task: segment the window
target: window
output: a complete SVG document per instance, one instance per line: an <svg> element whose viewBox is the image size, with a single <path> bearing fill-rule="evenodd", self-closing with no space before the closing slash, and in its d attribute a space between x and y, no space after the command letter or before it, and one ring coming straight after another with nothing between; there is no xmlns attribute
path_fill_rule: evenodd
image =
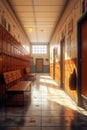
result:
<svg viewBox="0 0 87 130"><path fill-rule="evenodd" d="M2 24L6 29L6 20L3 16L2 19Z"/></svg>
<svg viewBox="0 0 87 130"><path fill-rule="evenodd" d="M47 54L47 45L32 45L32 54Z"/></svg>
<svg viewBox="0 0 87 130"><path fill-rule="evenodd" d="M8 32L10 32L10 24L8 24Z"/></svg>

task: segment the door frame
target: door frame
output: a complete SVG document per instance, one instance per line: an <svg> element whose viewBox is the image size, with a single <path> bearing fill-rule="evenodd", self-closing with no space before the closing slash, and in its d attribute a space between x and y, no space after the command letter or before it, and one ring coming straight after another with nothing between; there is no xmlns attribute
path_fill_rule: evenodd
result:
<svg viewBox="0 0 87 130"><path fill-rule="evenodd" d="M81 57L81 26L86 19L87 21L87 12L85 13L84 14L79 20L77 24L77 95L78 101L78 105L82 107L82 103L81 90L81 66L82 62Z"/></svg>
<svg viewBox="0 0 87 130"><path fill-rule="evenodd" d="M61 39L61 41L60 41L60 87L64 89L64 85L62 79L63 79L63 75L62 72L65 74L65 69L62 71L62 68L63 68L63 59L62 59L62 52L64 51L62 49L65 49L65 36ZM64 44L64 46L61 45ZM64 80L64 83L65 83L65 80ZM64 67L64 68L66 68Z"/></svg>
<svg viewBox="0 0 87 130"><path fill-rule="evenodd" d="M42 60L42 72L37 72L37 68L36 70L36 73L43 73L43 64L44 66L43 62L43 58L36 58L36 69L37 67L37 60Z"/></svg>
<svg viewBox="0 0 87 130"><path fill-rule="evenodd" d="M53 79L55 79L55 47L53 50Z"/></svg>

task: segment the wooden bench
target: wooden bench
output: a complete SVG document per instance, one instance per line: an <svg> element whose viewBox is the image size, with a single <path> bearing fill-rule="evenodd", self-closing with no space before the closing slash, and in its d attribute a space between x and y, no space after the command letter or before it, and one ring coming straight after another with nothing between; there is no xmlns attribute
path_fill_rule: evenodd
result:
<svg viewBox="0 0 87 130"><path fill-rule="evenodd" d="M5 100L6 98L6 106L7 104L8 93L10 95L17 95L22 94L23 96L23 106L24 104L24 93L26 92L30 92L31 90L31 81L23 81L21 80L22 76L20 70L14 70L16 71L4 72L3 74L5 82L5 87L6 85L5 90L6 96Z"/></svg>
<svg viewBox="0 0 87 130"><path fill-rule="evenodd" d="M36 78L36 74L35 73L31 73L30 70L30 68L28 67L24 69L24 73L26 78L29 77L30 80L35 80Z"/></svg>

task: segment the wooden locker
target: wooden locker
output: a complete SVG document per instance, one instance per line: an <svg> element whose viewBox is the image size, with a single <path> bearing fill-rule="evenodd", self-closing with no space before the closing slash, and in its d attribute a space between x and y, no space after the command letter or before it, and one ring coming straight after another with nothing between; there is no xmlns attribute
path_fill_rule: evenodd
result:
<svg viewBox="0 0 87 130"><path fill-rule="evenodd" d="M7 50L6 46L7 38L7 33L5 29L3 27L3 45L2 43L3 47L3 53L7 54L6 53L6 48Z"/></svg>
<svg viewBox="0 0 87 130"><path fill-rule="evenodd" d="M0 24L0 54L2 51L2 26Z"/></svg>
<svg viewBox="0 0 87 130"><path fill-rule="evenodd" d="M6 72L6 55L4 53L2 59L3 57L3 72Z"/></svg>
<svg viewBox="0 0 87 130"><path fill-rule="evenodd" d="M10 55L11 45L11 38L10 33L7 38L7 54Z"/></svg>
<svg viewBox="0 0 87 130"><path fill-rule="evenodd" d="M7 66L6 64L7 68L7 71L10 71L10 57L11 56L7 55Z"/></svg>
<svg viewBox="0 0 87 130"><path fill-rule="evenodd" d="M0 54L0 74L1 74L3 70L2 71L2 67L3 63L2 65L3 58L1 52Z"/></svg>

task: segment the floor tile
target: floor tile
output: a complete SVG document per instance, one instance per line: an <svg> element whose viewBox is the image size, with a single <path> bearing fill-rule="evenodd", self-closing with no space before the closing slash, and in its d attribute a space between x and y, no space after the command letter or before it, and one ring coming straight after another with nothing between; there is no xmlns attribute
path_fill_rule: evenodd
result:
<svg viewBox="0 0 87 130"><path fill-rule="evenodd" d="M56 126L70 126L71 125L71 121L69 117L55 117L51 116L53 117L42 117L42 126L53 126L51 127Z"/></svg>
<svg viewBox="0 0 87 130"><path fill-rule="evenodd" d="M71 130L71 128L69 127L42 127L42 130Z"/></svg>
<svg viewBox="0 0 87 130"><path fill-rule="evenodd" d="M26 112L26 110L24 114L26 116L41 116L42 112L41 110L30 110Z"/></svg>
<svg viewBox="0 0 87 130"><path fill-rule="evenodd" d="M25 98L25 105L20 107L7 107L7 109L4 108L6 107L1 107L0 110L0 130L87 130L87 111L86 111L82 108L78 107L76 103L61 89L58 87L56 82L47 74L37 74L36 77L36 81L32 83L31 94L26 93Z"/></svg>
<svg viewBox="0 0 87 130"><path fill-rule="evenodd" d="M0 127L0 130L42 130L42 128L40 127Z"/></svg>
<svg viewBox="0 0 87 130"><path fill-rule="evenodd" d="M42 116L54 116L58 117L62 116L60 117L69 116L69 113L64 113L64 111L62 110L57 111L59 110L43 110L42 112Z"/></svg>
<svg viewBox="0 0 87 130"><path fill-rule="evenodd" d="M0 123L0 128L1 126L5 127L3 126L8 127L17 127L30 126L35 126L33 127L37 126L35 127L40 126L41 126L41 117L33 117L35 116L29 117L18 117L14 116L16 117L12 116L8 116L6 119L6 117L1 120Z"/></svg>

